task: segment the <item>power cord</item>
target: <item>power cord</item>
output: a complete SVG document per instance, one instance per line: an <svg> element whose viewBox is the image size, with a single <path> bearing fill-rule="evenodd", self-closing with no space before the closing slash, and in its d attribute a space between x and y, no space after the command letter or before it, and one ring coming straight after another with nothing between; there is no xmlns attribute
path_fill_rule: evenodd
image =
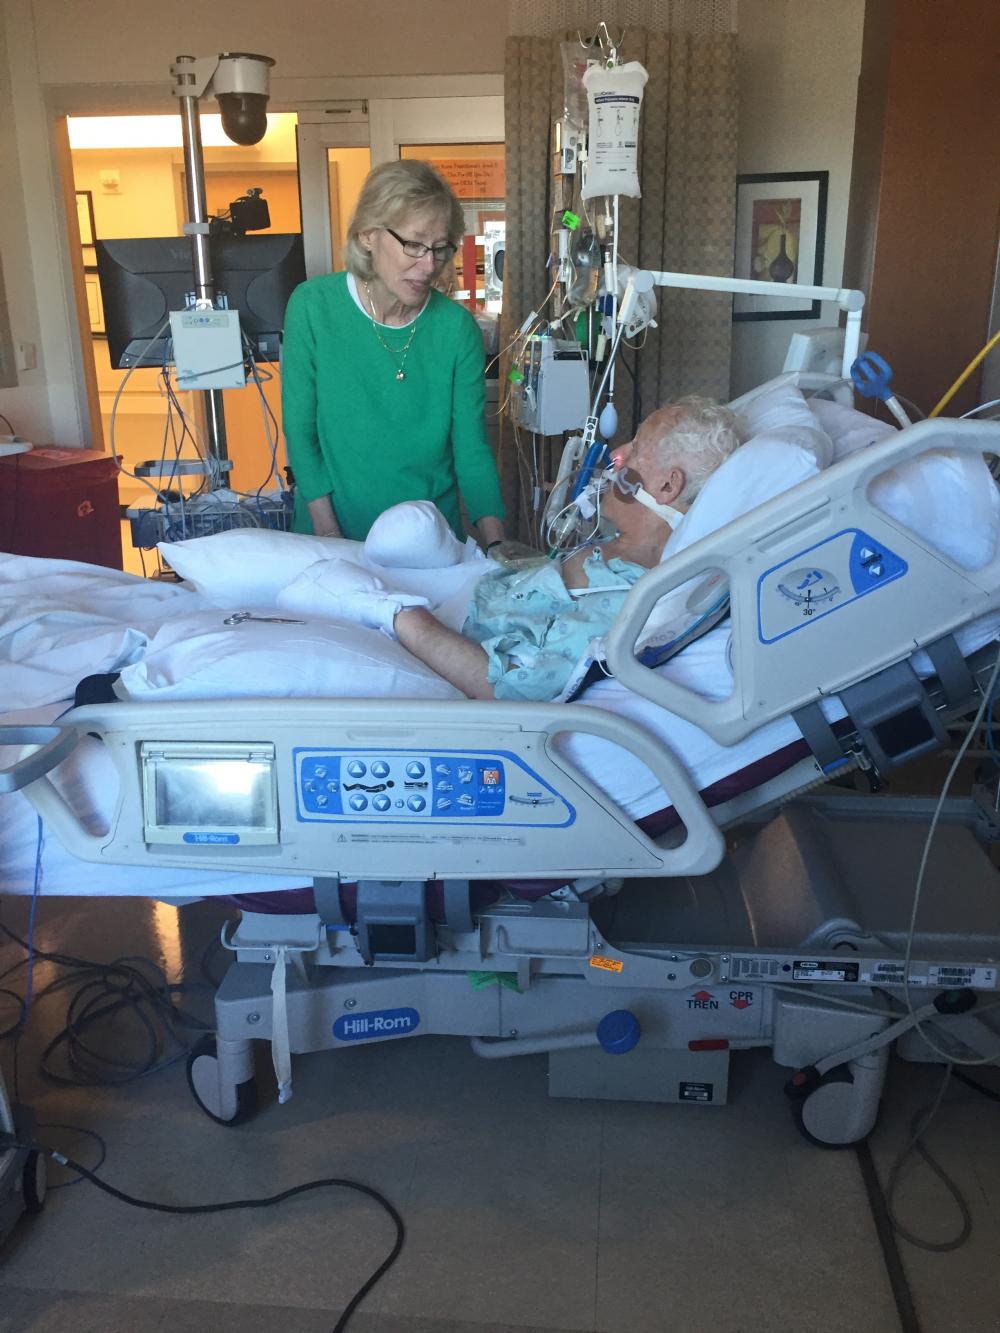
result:
<svg viewBox="0 0 1000 1333"><path fill-rule="evenodd" d="M168 1204L133 1196L103 1180L95 1173L57 1150L33 1140L19 1140L14 1135L0 1134L0 1151L11 1149L37 1152L75 1173L118 1201L139 1209L181 1216L201 1215L272 1206L302 1194L324 1188L342 1188L362 1194L376 1202L389 1216L395 1227L395 1241L389 1254L351 1298L334 1327L333 1333L342 1333L358 1306L397 1260L405 1242L405 1225L401 1216L392 1203L376 1189L362 1183L343 1178L321 1178L292 1187L271 1196L233 1200L212 1204Z"/></svg>
<svg viewBox="0 0 1000 1333"><path fill-rule="evenodd" d="M2 923L0 930L9 940L25 950L27 957L0 975L1 981L31 961L48 962L65 973L34 993L32 1001L21 999L22 1015L8 1034L18 1037L26 1021L29 1004L61 990L76 987L67 1004L65 1025L46 1045L40 1057L40 1073L45 1080L60 1086L118 1086L146 1077L186 1059L190 1045L182 1039L186 1031L199 1035L212 1030L212 1025L180 1010L175 1002L180 995L210 992L207 983L169 983L161 969L149 959L126 956L104 964L62 953L39 951ZM121 1055L122 1041L116 1041L116 1055L95 1050L90 1039L96 1024L113 1020L122 1015L132 1018L142 1043L140 1053L130 1058ZM53 1066L53 1056L62 1053L68 1073ZM18 1067L15 1047L14 1082L17 1093Z"/></svg>
<svg viewBox="0 0 1000 1333"><path fill-rule="evenodd" d="M940 1087L932 1103L918 1111L911 1120L911 1139L890 1167L884 1193L889 1217L897 1234L914 1246L929 1252L944 1253L955 1251L965 1244L971 1235L973 1224L970 1209L960 1189L930 1152L923 1140L924 1135L941 1108L952 1076L952 1066L948 1064ZM961 1217L961 1227L954 1237L945 1241L929 1241L901 1223L896 1207L895 1200L903 1167L912 1154L916 1154L937 1177L955 1202Z"/></svg>

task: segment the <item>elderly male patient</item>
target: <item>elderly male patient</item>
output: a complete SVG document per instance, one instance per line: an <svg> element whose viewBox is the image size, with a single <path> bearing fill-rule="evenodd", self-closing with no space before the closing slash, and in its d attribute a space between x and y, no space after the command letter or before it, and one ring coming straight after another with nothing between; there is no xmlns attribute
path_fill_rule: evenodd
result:
<svg viewBox="0 0 1000 1333"><path fill-rule="evenodd" d="M541 560L488 574L479 581L461 634L441 623L427 606L409 604L362 570L354 588L339 599L338 613L388 632L416 657L472 699L552 700L560 696L591 640L607 632L633 583L659 562L668 537L713 471L735 450L741 439L738 418L728 409L708 400L691 398L659 409L644 420L632 441L612 451L613 462L627 480L629 493L610 485L601 493L601 513L619 533L610 540L578 550L561 562Z"/></svg>

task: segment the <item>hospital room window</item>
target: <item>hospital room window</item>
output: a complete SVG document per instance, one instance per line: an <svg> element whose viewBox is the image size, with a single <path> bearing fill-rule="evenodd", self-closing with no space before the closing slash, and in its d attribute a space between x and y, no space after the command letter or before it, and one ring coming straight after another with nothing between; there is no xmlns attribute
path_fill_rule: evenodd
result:
<svg viewBox="0 0 1000 1333"><path fill-rule="evenodd" d="M106 450L112 448L110 420L112 405L126 372L111 365L103 322L93 240L181 236L186 210L180 117L168 115L120 117L70 117L68 122L74 183L81 222L83 277L91 335L88 352L92 357ZM268 114L268 131L254 147L238 147L223 134L218 114L201 116L208 212L225 216L231 203L255 188L262 190L270 212L270 233L301 231L294 113ZM158 370L138 368L130 376L118 404L113 448L130 470L139 462L160 457L164 446L165 411ZM228 454L234 465L231 475L233 488L250 492L262 485L270 469L270 449L261 425L261 404L256 392L226 390L224 396ZM119 480L121 505L153 504L154 493L141 482L122 475ZM125 566L132 573L145 572L126 523L122 529ZM269 366L272 376L263 386L268 405L277 413L280 399L278 366ZM201 439L205 438L202 403L184 404ZM185 490L198 485L197 477L185 482ZM185 394L186 401L201 396Z"/></svg>
<svg viewBox="0 0 1000 1333"><path fill-rule="evenodd" d="M465 215L466 240L454 260L454 271L442 276L452 295L476 309L499 314L502 292L505 203L505 148L502 142L400 144L400 157L427 160L449 182L459 199Z"/></svg>

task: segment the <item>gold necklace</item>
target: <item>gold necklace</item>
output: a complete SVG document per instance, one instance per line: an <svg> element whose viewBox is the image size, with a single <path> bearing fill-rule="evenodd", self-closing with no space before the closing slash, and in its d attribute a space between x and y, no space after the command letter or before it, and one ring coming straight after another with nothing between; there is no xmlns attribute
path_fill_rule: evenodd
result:
<svg viewBox="0 0 1000 1333"><path fill-rule="evenodd" d="M386 341L381 332L379 326L381 322L376 310L368 282L363 281L364 288L372 314L372 327L378 340L388 353L397 367L395 377L397 381L403 381L405 377L404 369L406 358L416 332L417 322L416 318L412 321L409 336L402 350L402 357L397 362L397 351Z"/></svg>

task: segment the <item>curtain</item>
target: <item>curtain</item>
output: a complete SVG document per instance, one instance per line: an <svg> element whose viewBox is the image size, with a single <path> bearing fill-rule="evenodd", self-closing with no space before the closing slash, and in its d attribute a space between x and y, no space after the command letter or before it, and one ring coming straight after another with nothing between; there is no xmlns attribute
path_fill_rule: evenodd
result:
<svg viewBox="0 0 1000 1333"><path fill-rule="evenodd" d="M686 0L687 25L683 31L627 30L621 50L622 59L641 61L648 73L640 121L639 174L642 197L620 202L620 258L644 268L722 275L733 274L737 126L737 58L735 34L719 18L732 16L728 0ZM563 111L563 75L560 40L579 36L563 29L558 36L516 35L507 38L505 64L506 192L506 242L501 347L513 340L527 315L538 309L556 275L548 266L552 209L558 202L552 171L552 127ZM658 328L644 331L638 349L626 349L618 367L615 400L620 422L618 438L629 438L638 419L665 402L690 392L726 399L729 385L731 302L729 297L656 288ZM553 474L550 458L532 459L532 441L516 429L509 411L501 419L499 464L511 535L532 541L538 508L544 501L537 484ZM575 0L549 0L549 9L573 10ZM501 362L502 385L507 386L509 353ZM662 1L644 9L668 10L673 7Z"/></svg>

